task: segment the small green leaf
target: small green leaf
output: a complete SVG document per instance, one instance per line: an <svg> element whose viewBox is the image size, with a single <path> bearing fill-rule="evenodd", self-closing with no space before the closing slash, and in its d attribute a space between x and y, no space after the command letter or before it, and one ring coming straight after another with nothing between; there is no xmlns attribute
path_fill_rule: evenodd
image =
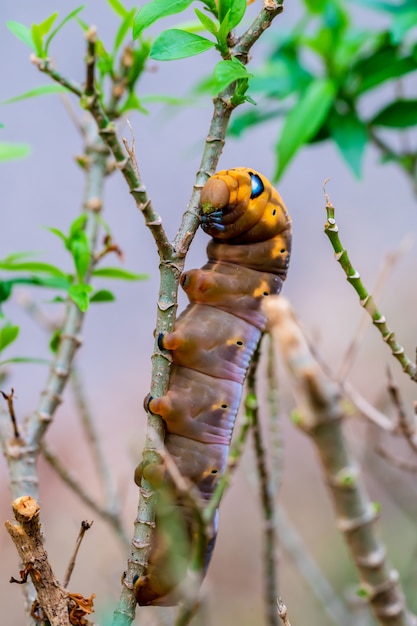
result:
<svg viewBox="0 0 417 626"><path fill-rule="evenodd" d="M417 100L413 99L408 100L398 100L390 104L378 112L374 118L370 122L371 125L388 127L393 128L406 128L417 125Z"/></svg>
<svg viewBox="0 0 417 626"><path fill-rule="evenodd" d="M6 24L9 30L20 40L34 51L36 52L36 48L32 36L31 29L24 25L20 23L13 21L8 21Z"/></svg>
<svg viewBox="0 0 417 626"><path fill-rule="evenodd" d="M94 270L92 273L94 277L98 277L115 279L131 281L142 280L146 280L150 277L146 274L136 274L127 270L121 268L113 267L105 267Z"/></svg>
<svg viewBox="0 0 417 626"><path fill-rule="evenodd" d="M132 110L137 110L144 114L148 114L148 110L142 105L139 99L134 91L130 91L123 105L120 110L121 115L122 114Z"/></svg>
<svg viewBox="0 0 417 626"><path fill-rule="evenodd" d="M408 31L415 27L417 23L417 8L414 6L409 8L409 10L399 14L395 15L392 21L391 26L391 34L393 43L397 44L401 44L404 39L407 35Z"/></svg>
<svg viewBox="0 0 417 626"><path fill-rule="evenodd" d="M0 329L0 352L2 351L9 345L15 341L19 333L19 326L13 325L8 323L1 328Z"/></svg>
<svg viewBox="0 0 417 626"><path fill-rule="evenodd" d="M68 294L70 298L78 307L82 312L86 312L89 306L89 295L93 288L87 284L78 284L74 285L71 285L69 289Z"/></svg>
<svg viewBox="0 0 417 626"><path fill-rule="evenodd" d="M43 38L38 24L32 24L31 32L33 41L35 46L35 51L38 56L42 58L44 56L43 45Z"/></svg>
<svg viewBox="0 0 417 626"><path fill-rule="evenodd" d="M102 302L106 302L115 301L115 297L113 293L108 290L98 290L91 295L90 300L91 303L96 302L100 303Z"/></svg>
<svg viewBox="0 0 417 626"><path fill-rule="evenodd" d="M304 4L305 4L309 12L315 14L319 14L323 12L326 4L327 4L328 0L304 0Z"/></svg>
<svg viewBox="0 0 417 626"><path fill-rule="evenodd" d="M341 115L334 113L330 116L329 124L331 136L338 147L343 157L352 170L355 176L360 178L362 170L362 162L365 150L368 140L368 135L366 126L357 116L354 112L348 112L347 114Z"/></svg>
<svg viewBox="0 0 417 626"><path fill-rule="evenodd" d="M69 93L66 88L60 85L56 84L50 84L46 85L43 85L11 98L3 102L3 104L8 104L27 99L32 97L36 97L42 95L46 95L65 92Z"/></svg>
<svg viewBox="0 0 417 626"><path fill-rule="evenodd" d="M47 56L48 52L49 46L52 40L65 24L72 19L76 18L77 15L84 9L84 5L81 5L69 13L58 25L51 33L47 39L45 43L45 53Z"/></svg>
<svg viewBox="0 0 417 626"><path fill-rule="evenodd" d="M107 1L110 6L115 12L118 15L122 18L126 18L129 13L129 10L124 7L120 0L107 0Z"/></svg>
<svg viewBox="0 0 417 626"><path fill-rule="evenodd" d="M150 57L156 60L165 61L184 58L196 55L215 47L215 43L203 37L177 29L171 29L162 32L155 40L151 48Z"/></svg>
<svg viewBox="0 0 417 626"><path fill-rule="evenodd" d="M227 19L227 27L229 32L239 24L243 18L246 10L246 0L219 0L218 5L218 12L219 20L221 24Z"/></svg>
<svg viewBox="0 0 417 626"><path fill-rule="evenodd" d="M113 49L113 55L117 52L127 35L132 26L135 13L135 9L134 9L127 13L118 30L115 39Z"/></svg>
<svg viewBox="0 0 417 626"><path fill-rule="evenodd" d="M61 329L56 329L53 333L49 343L49 347L52 352L55 354L58 348L61 336Z"/></svg>
<svg viewBox="0 0 417 626"><path fill-rule="evenodd" d="M90 243L85 231L79 231L77 234L72 236L70 242L71 251L76 269L78 280L82 283L91 262L91 254Z"/></svg>
<svg viewBox="0 0 417 626"><path fill-rule="evenodd" d="M8 359L7 359L0 362L0 366L3 366L10 363L17 363L21 364L28 363L35 364L50 365L52 361L45 359L40 358L22 357L13 357Z"/></svg>
<svg viewBox="0 0 417 626"><path fill-rule="evenodd" d="M7 142L0 142L0 162L4 161L20 159L29 156L31 152L31 148L28 144Z"/></svg>
<svg viewBox="0 0 417 626"><path fill-rule="evenodd" d="M11 295L13 287L13 281L1 280L0 281L0 304L3 302L7 301Z"/></svg>
<svg viewBox="0 0 417 626"><path fill-rule="evenodd" d="M37 25L39 33L42 37L46 35L50 30L58 15L58 13L56 12L52 14L42 22Z"/></svg>
<svg viewBox="0 0 417 626"><path fill-rule="evenodd" d="M203 12L196 8L195 12L199 20L206 30L216 37L217 39L218 29L218 28L215 22Z"/></svg>
<svg viewBox="0 0 417 626"><path fill-rule="evenodd" d="M219 93L232 83L240 79L247 79L252 76L245 67L237 58L233 57L229 60L223 60L217 63L214 69L213 76L213 86L215 93Z"/></svg>
<svg viewBox="0 0 417 626"><path fill-rule="evenodd" d="M300 99L285 119L277 145L278 166L275 175L275 180L278 180L298 150L306 143L317 133L327 116L333 101L335 92L335 87L332 81L328 79L319 79L312 82Z"/></svg>
<svg viewBox="0 0 417 626"><path fill-rule="evenodd" d="M371 596L372 595L370 590L364 587L359 587L356 592L356 595L361 598L365 599L369 599Z"/></svg>
<svg viewBox="0 0 417 626"><path fill-rule="evenodd" d="M68 248L68 240L64 233L60 230L56 228L52 227L46 227L46 229L57 236L63 241L66 248Z"/></svg>
<svg viewBox="0 0 417 626"><path fill-rule="evenodd" d="M69 236L69 240L70 240L75 236L76 236L81 232L83 231L87 220L87 213L83 213L75 219L72 223L70 227Z"/></svg>
<svg viewBox="0 0 417 626"><path fill-rule="evenodd" d="M4 260L0 262L0 269L8 271L25 271L37 273L44 273L48 274L52 276L65 277L65 273L57 267L53 265L46 263L35 261L24 261L20 262Z"/></svg>
<svg viewBox="0 0 417 626"><path fill-rule="evenodd" d="M137 39L144 30L158 20L164 17L182 12L191 4L192 0L154 0L144 5L138 12L134 20L133 33L133 40Z"/></svg>

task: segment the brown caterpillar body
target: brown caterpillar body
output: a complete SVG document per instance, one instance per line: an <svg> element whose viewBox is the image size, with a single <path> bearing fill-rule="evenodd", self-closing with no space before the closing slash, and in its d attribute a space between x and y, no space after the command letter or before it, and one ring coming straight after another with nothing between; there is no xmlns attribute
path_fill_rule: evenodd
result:
<svg viewBox="0 0 417 626"><path fill-rule="evenodd" d="M203 268L186 271L180 279L191 303L178 318L173 332L160 337L160 347L171 351L173 360L168 393L163 397L149 399L149 411L162 416L166 424L166 447L181 472L198 490L202 503L209 501L219 479L225 471L231 437L246 375L251 359L265 327L265 318L261 309L261 300L269 295L279 293L288 268L291 246L291 221L282 199L266 178L247 167L218 172L208 180L201 193L202 229L212 237L207 249L208 262ZM190 545L192 534L192 514L181 499L161 495L162 505L157 513L156 525L147 574L135 582L135 594L139 604L173 605L181 599L181 583L185 576L190 555ZM207 546L206 567L213 549L217 530L217 515L212 537Z"/></svg>

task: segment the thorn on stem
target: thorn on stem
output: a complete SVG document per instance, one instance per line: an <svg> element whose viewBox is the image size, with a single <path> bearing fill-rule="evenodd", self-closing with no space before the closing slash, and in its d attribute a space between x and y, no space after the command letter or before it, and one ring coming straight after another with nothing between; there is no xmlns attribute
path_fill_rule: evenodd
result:
<svg viewBox="0 0 417 626"><path fill-rule="evenodd" d="M13 428L14 434L15 439L20 439L20 434L17 425L16 415L15 414L13 400L14 394L14 390L12 387L10 394L6 394L5 392L1 391L0 392L5 400L7 401L9 414L11 419Z"/></svg>

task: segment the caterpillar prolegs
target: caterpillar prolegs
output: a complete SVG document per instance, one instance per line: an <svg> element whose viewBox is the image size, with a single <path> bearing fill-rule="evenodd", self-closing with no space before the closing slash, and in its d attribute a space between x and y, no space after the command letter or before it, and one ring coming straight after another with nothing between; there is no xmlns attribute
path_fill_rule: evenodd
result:
<svg viewBox="0 0 417 626"><path fill-rule="evenodd" d="M219 479L225 471L231 437L248 367L266 323L261 307L263 297L279 293L287 273L291 246L291 221L281 197L266 178L257 172L246 168L219 171L206 182L201 194L201 224L204 231L212 237L207 249L208 261L202 268L184 272L180 283L191 303L178 318L173 332L159 337L159 347L173 354L168 393L163 397L149 399L147 408L164 419L166 426L165 446L181 472L197 489L203 505L209 501ZM139 604L173 605L181 599L180 583L184 577L190 555L191 512L180 498L170 502L161 494L162 504L157 514L156 525L147 574L135 582L135 594ZM217 528L216 518L214 533L207 547L207 567L214 544Z"/></svg>

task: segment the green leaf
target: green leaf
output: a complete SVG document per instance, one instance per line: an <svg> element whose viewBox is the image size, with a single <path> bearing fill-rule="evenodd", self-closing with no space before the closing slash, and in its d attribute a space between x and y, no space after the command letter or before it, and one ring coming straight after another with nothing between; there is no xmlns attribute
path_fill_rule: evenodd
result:
<svg viewBox="0 0 417 626"><path fill-rule="evenodd" d="M354 112L349 112L343 115L333 113L330 118L329 123L331 136L338 147L343 157L353 172L355 176L359 178L362 172L362 163L365 150L368 140L366 125L358 118Z"/></svg>
<svg viewBox="0 0 417 626"><path fill-rule="evenodd" d="M237 58L233 57L229 60L223 60L217 63L214 69L213 76L213 88L216 93L223 91L228 86L232 83L240 79L247 79L252 76L245 67Z"/></svg>
<svg viewBox="0 0 417 626"><path fill-rule="evenodd" d="M320 14L324 12L325 5L327 4L328 0L304 0L304 4L305 4L309 12L315 14Z"/></svg>
<svg viewBox="0 0 417 626"><path fill-rule="evenodd" d="M81 5L69 13L58 25L52 32L47 39L45 43L45 53L47 56L48 52L49 46L52 40L65 24L72 19L76 18L77 15L84 9L84 5Z"/></svg>
<svg viewBox="0 0 417 626"><path fill-rule="evenodd" d="M133 48L133 63L128 74L127 79L127 86L130 91L134 90L135 86L137 80L144 70L147 59L149 55L151 46L149 41L142 41L140 48Z"/></svg>
<svg viewBox="0 0 417 626"><path fill-rule="evenodd" d="M44 56L43 45L43 38L38 24L32 24L31 30L32 38L33 41L35 46L35 51L38 56L42 58Z"/></svg>
<svg viewBox="0 0 417 626"><path fill-rule="evenodd" d="M82 283L83 280L90 265L91 259L91 251L89 239L84 231L81 231L72 236L70 243L71 251L76 269L78 280Z"/></svg>
<svg viewBox="0 0 417 626"><path fill-rule="evenodd" d="M201 0L202 3L207 9L209 11L217 18L218 16L218 12L217 7L216 0Z"/></svg>
<svg viewBox="0 0 417 626"><path fill-rule="evenodd" d="M49 343L49 347L52 352L55 354L58 348L61 336L61 329L56 329L53 333Z"/></svg>
<svg viewBox="0 0 417 626"><path fill-rule="evenodd" d="M69 92L66 88L60 85L56 84L50 84L46 85L43 85L28 91L20 95L11 98L3 102L3 104L8 104L34 97L42 95L46 95L65 92Z"/></svg>
<svg viewBox="0 0 417 626"><path fill-rule="evenodd" d="M110 6L115 12L118 15L124 19L129 14L129 10L124 7L120 0L107 0L107 1Z"/></svg>
<svg viewBox="0 0 417 626"><path fill-rule="evenodd" d="M13 325L7 322L0 330L0 352L2 351L9 345L15 341L19 333L19 326Z"/></svg>
<svg viewBox="0 0 417 626"><path fill-rule="evenodd" d="M328 79L319 79L312 82L285 119L277 145L278 166L275 175L275 180L278 180L298 150L316 134L326 118L333 101L335 93L335 87L332 81Z"/></svg>
<svg viewBox="0 0 417 626"><path fill-rule="evenodd" d="M4 161L20 159L29 156L31 152L31 148L28 144L7 142L0 142L0 162Z"/></svg>
<svg viewBox="0 0 417 626"><path fill-rule="evenodd" d="M215 47L215 43L207 39L192 33L175 29L171 29L162 32L155 40L151 48L150 57L156 60L165 61L184 58L196 55Z"/></svg>
<svg viewBox="0 0 417 626"><path fill-rule="evenodd" d="M246 10L246 0L219 0L218 5L218 14L219 20L221 24L227 19L227 25L229 32L239 24L243 18Z"/></svg>
<svg viewBox="0 0 417 626"><path fill-rule="evenodd" d="M402 76L417 69L417 63L412 55L401 57L398 56L398 48L383 40L372 54L368 54L354 63L351 69L352 74L358 83L356 93L361 94L385 82Z"/></svg>
<svg viewBox="0 0 417 626"><path fill-rule="evenodd" d="M50 30L58 15L58 13L56 12L52 14L42 22L37 25L39 33L42 37L46 35Z"/></svg>
<svg viewBox="0 0 417 626"><path fill-rule="evenodd" d="M56 228L52 227L44 227L52 233L59 237L64 243L65 247L68 248L69 242L68 244L68 240L64 233L60 230Z"/></svg>
<svg viewBox="0 0 417 626"><path fill-rule="evenodd" d="M153 0L142 7L138 12L135 18L133 28L133 40L137 39L144 30L158 20L164 17L182 12L191 4L192 0Z"/></svg>
<svg viewBox="0 0 417 626"><path fill-rule="evenodd" d="M264 106L263 109L257 110L252 109L240 115L235 115L233 118L231 123L228 128L228 132L231 136L240 137L247 130L252 127L285 114L285 110L282 108L275 108L268 111Z"/></svg>
<svg viewBox="0 0 417 626"><path fill-rule="evenodd" d="M93 295L89 298L91 303L96 302L100 303L102 302L106 302L115 301L115 297L113 293L107 290L99 290L92 294Z"/></svg>
<svg viewBox="0 0 417 626"><path fill-rule="evenodd" d="M87 220L87 213L83 213L75 219L72 223L70 227L69 236L69 240L70 240L74 237L76 237L79 233L83 231Z"/></svg>
<svg viewBox="0 0 417 626"><path fill-rule="evenodd" d="M116 279L132 281L141 280L146 280L150 277L146 274L136 274L127 270L121 268L113 267L104 267L102 268L96 269L92 272L93 276L98 277Z"/></svg>
<svg viewBox="0 0 417 626"><path fill-rule="evenodd" d="M13 287L13 281L4 280L0 280L0 304L3 302L7 301L11 295Z"/></svg>
<svg viewBox="0 0 417 626"><path fill-rule="evenodd" d="M86 312L89 306L89 295L93 288L87 284L78 284L70 286L68 294L70 298L78 307L82 312Z"/></svg>
<svg viewBox="0 0 417 626"><path fill-rule="evenodd" d="M0 269L8 271L27 271L37 273L44 273L48 274L52 276L64 277L67 275L56 266L46 263L35 261L28 261L18 262L12 261L5 259L7 260L0 261Z"/></svg>
<svg viewBox="0 0 417 626"><path fill-rule="evenodd" d="M3 366L10 363L28 363L35 364L50 365L52 361L45 359L40 358L22 357L14 357L2 361L0 362L0 366Z"/></svg>
<svg viewBox="0 0 417 626"><path fill-rule="evenodd" d="M195 12L199 20L206 30L216 37L217 39L218 29L218 28L215 22L203 12L196 8Z"/></svg>
<svg viewBox="0 0 417 626"><path fill-rule="evenodd" d="M371 125L388 127L393 128L406 128L417 125L417 99L411 99L409 100L398 100L390 104L378 112L370 122Z"/></svg>
<svg viewBox="0 0 417 626"><path fill-rule="evenodd" d="M397 44L401 44L404 39L409 31L417 25L417 9L415 6L406 11L406 12L395 15L391 25L390 31L392 36L392 41Z"/></svg>
<svg viewBox="0 0 417 626"><path fill-rule="evenodd" d="M120 114L126 113L128 111L133 110L137 110L144 114L148 114L148 110L142 105L139 99L134 91L131 91L128 95L123 105L120 110Z"/></svg>
<svg viewBox="0 0 417 626"><path fill-rule="evenodd" d="M36 48L33 39L31 29L24 25L20 23L13 21L8 21L6 24L9 30L20 40L34 51L36 52Z"/></svg>
<svg viewBox="0 0 417 626"><path fill-rule="evenodd" d="M113 55L117 52L127 35L132 26L135 13L135 9L134 9L127 13L118 30L115 38L113 50Z"/></svg>

